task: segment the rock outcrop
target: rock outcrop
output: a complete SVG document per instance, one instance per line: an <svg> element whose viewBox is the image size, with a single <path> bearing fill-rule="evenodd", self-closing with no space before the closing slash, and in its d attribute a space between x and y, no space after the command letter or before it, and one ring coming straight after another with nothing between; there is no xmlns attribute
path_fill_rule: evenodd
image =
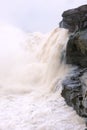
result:
<svg viewBox="0 0 87 130"><path fill-rule="evenodd" d="M77 65L83 67L87 67L87 29L83 29L85 30L78 31L76 32L71 35L67 44L66 53L66 63L68 64Z"/></svg>
<svg viewBox="0 0 87 130"><path fill-rule="evenodd" d="M86 120L87 122L87 5L84 5L77 8L65 11L62 16L63 16L63 19L60 23L60 27L66 28L69 29L70 35L67 45L66 50L66 64L71 64L76 67L68 74L68 75L64 80L62 84L63 85L63 89L61 94L65 99L66 103L70 106L72 106L79 116L84 117Z"/></svg>
<svg viewBox="0 0 87 130"><path fill-rule="evenodd" d="M87 118L87 82L86 84L87 76L87 68L84 68L84 69L77 67L79 68L76 68L72 71L71 71L63 82L63 89L61 94L65 99L66 103L70 106L71 106L76 110L77 114L81 116L82 117Z"/></svg>
<svg viewBox="0 0 87 130"><path fill-rule="evenodd" d="M69 29L70 32L74 32L74 31L79 29L80 30L87 28L87 5L84 5L77 8L73 9L71 9L66 11L62 14L63 20L61 21L59 26L63 28Z"/></svg>

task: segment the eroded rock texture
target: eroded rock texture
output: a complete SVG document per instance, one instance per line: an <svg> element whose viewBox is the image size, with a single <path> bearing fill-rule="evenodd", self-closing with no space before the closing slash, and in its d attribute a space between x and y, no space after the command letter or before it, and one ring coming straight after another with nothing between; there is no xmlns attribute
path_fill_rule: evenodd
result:
<svg viewBox="0 0 87 130"><path fill-rule="evenodd" d="M70 106L71 106L76 110L77 114L78 114L82 117L87 118L87 82L86 84L87 80L87 68L81 69L83 68L77 68L75 69L69 73L69 74L63 82L63 86L62 95L65 99L66 103Z"/></svg>
<svg viewBox="0 0 87 130"><path fill-rule="evenodd" d="M68 74L68 75L65 79L62 84L63 84L63 89L61 94L65 99L66 103L70 106L71 106L76 110L77 114L83 117L87 120L87 5L85 5L78 7L79 8L69 10L64 12L62 16L63 16L63 19L61 23L60 22L60 27L66 28L69 29L70 32L74 32L69 34L71 34L69 38L69 40L67 44L66 51L66 64L71 64L76 67Z"/></svg>

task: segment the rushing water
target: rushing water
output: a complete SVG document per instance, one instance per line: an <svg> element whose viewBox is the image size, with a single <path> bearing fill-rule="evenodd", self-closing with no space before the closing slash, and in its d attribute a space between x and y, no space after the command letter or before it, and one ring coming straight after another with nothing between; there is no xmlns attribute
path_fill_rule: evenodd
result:
<svg viewBox="0 0 87 130"><path fill-rule="evenodd" d="M67 74L72 67L65 64L65 58L64 56L66 48L66 44L68 40L69 35L67 30L63 29L57 28L46 34L37 33L27 34L15 28L7 26L1 25L0 28L0 130L84 130L85 126L84 120L79 117L72 108L68 107L65 102L63 98L61 97L61 93L62 87L61 82L63 79Z"/></svg>

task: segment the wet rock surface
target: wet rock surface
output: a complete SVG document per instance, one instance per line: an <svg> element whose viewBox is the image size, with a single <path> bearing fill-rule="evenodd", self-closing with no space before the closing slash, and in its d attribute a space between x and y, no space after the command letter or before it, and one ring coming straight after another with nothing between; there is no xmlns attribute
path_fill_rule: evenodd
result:
<svg viewBox="0 0 87 130"><path fill-rule="evenodd" d="M73 64L71 65L75 66L73 70L69 73L62 83L63 88L62 91L61 95L65 98L66 103L70 106L74 108L75 111L76 109L77 114L82 117L86 119L86 126L87 124L87 5L84 5L77 8L69 10L64 12L62 16L63 16L63 20L60 23L60 27L66 28L69 29L70 32L74 32L72 33L70 33L70 35L69 39L67 43L66 52L66 64Z"/></svg>
<svg viewBox="0 0 87 130"><path fill-rule="evenodd" d="M63 89L61 94L65 99L66 103L70 106L71 106L76 110L77 114L78 114L82 117L87 118L87 85L86 87L87 83L86 84L87 76L86 78L87 74L87 68L81 69L83 68L77 68L71 71L63 82Z"/></svg>
<svg viewBox="0 0 87 130"><path fill-rule="evenodd" d="M80 31L78 31L76 32L71 35L67 44L66 53L66 63L68 64L77 65L83 67L87 67L87 29Z"/></svg>

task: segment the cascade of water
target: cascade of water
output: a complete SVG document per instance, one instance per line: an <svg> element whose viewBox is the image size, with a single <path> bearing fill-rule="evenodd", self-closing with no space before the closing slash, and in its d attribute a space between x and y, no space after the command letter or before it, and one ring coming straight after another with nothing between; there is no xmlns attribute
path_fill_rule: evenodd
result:
<svg viewBox="0 0 87 130"><path fill-rule="evenodd" d="M24 129L29 130L70 130L68 129L75 130L82 130L85 126L82 119L70 108L65 104L64 100L61 96L61 82L63 78L72 67L69 66L64 63L63 59L63 54L66 48L66 44L68 39L68 35L69 35L67 30L58 28L55 29L51 32L45 35L39 33L27 34L26 34L22 32L17 29L9 27L0 27L0 96L0 128L3 130L13 130L11 129L18 130ZM5 126L4 124L3 122L5 122Z"/></svg>

